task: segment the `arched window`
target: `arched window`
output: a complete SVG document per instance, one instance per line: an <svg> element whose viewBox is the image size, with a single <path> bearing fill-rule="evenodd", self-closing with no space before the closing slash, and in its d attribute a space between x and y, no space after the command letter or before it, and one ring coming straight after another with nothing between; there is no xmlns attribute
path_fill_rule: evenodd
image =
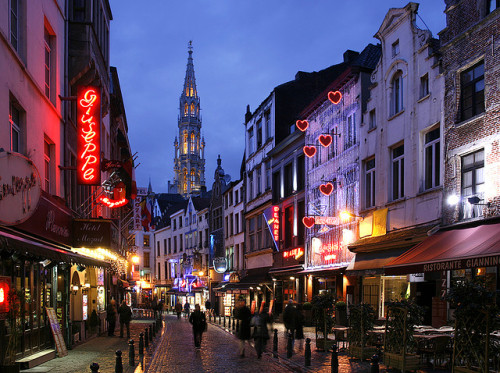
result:
<svg viewBox="0 0 500 373"><path fill-rule="evenodd" d="M394 115L402 111L404 107L403 102L403 75L401 70L398 70L394 75L391 81L391 101L390 99L391 105L391 115Z"/></svg>
<svg viewBox="0 0 500 373"><path fill-rule="evenodd" d="M191 189L193 190L195 187L195 169L191 169L190 175Z"/></svg>
<svg viewBox="0 0 500 373"><path fill-rule="evenodd" d="M195 116L195 106L193 102L191 105L191 116Z"/></svg>
<svg viewBox="0 0 500 373"><path fill-rule="evenodd" d="M182 190L183 188L183 193L187 193L187 176L188 172L186 168L184 168L183 171L183 181L182 186L183 184Z"/></svg>
<svg viewBox="0 0 500 373"><path fill-rule="evenodd" d="M190 97L189 96L189 86L186 87L186 93L185 91L186 96Z"/></svg>
<svg viewBox="0 0 500 373"><path fill-rule="evenodd" d="M184 108L184 114L185 116L188 115L188 105L189 104L185 103Z"/></svg>
<svg viewBox="0 0 500 373"><path fill-rule="evenodd" d="M191 132L190 141L190 152L193 153L195 152L195 136L194 132Z"/></svg>
<svg viewBox="0 0 500 373"><path fill-rule="evenodd" d="M187 141L188 143L188 133L189 132L185 131L183 133L183 154L187 154L188 150Z"/></svg>

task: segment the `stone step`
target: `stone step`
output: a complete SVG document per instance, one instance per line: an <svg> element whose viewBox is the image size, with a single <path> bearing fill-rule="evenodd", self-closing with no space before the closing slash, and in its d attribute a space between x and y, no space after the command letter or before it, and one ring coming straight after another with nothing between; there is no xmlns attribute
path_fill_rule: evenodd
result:
<svg viewBox="0 0 500 373"><path fill-rule="evenodd" d="M16 361L17 364L19 364L21 369L24 370L29 369L44 363L55 358L56 356L56 351L53 349L47 349L23 358Z"/></svg>

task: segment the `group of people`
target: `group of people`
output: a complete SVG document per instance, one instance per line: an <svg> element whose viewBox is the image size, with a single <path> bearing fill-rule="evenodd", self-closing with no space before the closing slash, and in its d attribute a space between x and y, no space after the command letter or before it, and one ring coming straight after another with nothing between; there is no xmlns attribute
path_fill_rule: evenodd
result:
<svg viewBox="0 0 500 373"><path fill-rule="evenodd" d="M106 319L108 323L108 336L114 336L117 315L119 315L120 329L120 338L122 338L124 333L124 329L126 328L127 338L130 338L130 322L132 318L132 312L131 308L127 305L124 299L117 310L116 306L116 302L113 298L108 305Z"/></svg>
<svg viewBox="0 0 500 373"><path fill-rule="evenodd" d="M181 317L182 311L184 310L185 315L188 319L190 316L190 305L188 301L187 300L183 307L179 301L178 300L174 308L177 314L177 318L180 319Z"/></svg>
<svg viewBox="0 0 500 373"><path fill-rule="evenodd" d="M246 304L244 300L240 300L238 306L235 311L236 318L241 322L238 331L238 337L240 341L239 350L239 355L241 358L245 357L245 345L252 339L254 339L254 343L258 359L260 359L267 343L270 338L268 325L273 323L266 307L263 307L260 312L252 316L252 314L249 308Z"/></svg>
<svg viewBox="0 0 500 373"><path fill-rule="evenodd" d="M287 306L285 308L283 314L283 320L285 328L286 338L291 333L292 341L292 348L294 345L295 340L299 340L299 352L303 349L304 334L303 330L305 319L302 310L302 305L300 304L294 305L292 299L290 299Z"/></svg>

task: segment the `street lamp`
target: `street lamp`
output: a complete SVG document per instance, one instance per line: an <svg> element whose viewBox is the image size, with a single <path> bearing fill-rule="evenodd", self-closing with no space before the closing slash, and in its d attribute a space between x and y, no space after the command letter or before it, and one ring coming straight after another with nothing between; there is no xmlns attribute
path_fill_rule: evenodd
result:
<svg viewBox="0 0 500 373"><path fill-rule="evenodd" d="M352 218L363 218L362 216L356 215L346 210L344 210L339 213L339 218L340 216L341 221L346 222L350 220Z"/></svg>
<svg viewBox="0 0 500 373"><path fill-rule="evenodd" d="M139 257L137 255L133 255L135 256L132 256L131 260L133 264L138 264L139 262Z"/></svg>
<svg viewBox="0 0 500 373"><path fill-rule="evenodd" d="M75 284L75 285L72 286L72 289L73 295L76 295L78 291L79 287L79 286Z"/></svg>

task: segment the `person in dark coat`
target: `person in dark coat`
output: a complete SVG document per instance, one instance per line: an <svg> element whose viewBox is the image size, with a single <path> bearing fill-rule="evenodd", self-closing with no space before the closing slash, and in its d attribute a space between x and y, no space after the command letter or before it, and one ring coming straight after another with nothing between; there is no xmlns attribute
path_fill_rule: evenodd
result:
<svg viewBox="0 0 500 373"><path fill-rule="evenodd" d="M248 344L252 336L251 331L250 323L252 317L250 309L245 305L245 300L240 300L238 308L237 307L235 315L240 323L237 336L240 340L239 349L239 356L244 358L245 340Z"/></svg>
<svg viewBox="0 0 500 373"><path fill-rule="evenodd" d="M175 306L175 310L177 314L177 318L179 319L181 318L182 310L182 306L180 302L178 300Z"/></svg>
<svg viewBox="0 0 500 373"><path fill-rule="evenodd" d="M118 310L120 325L120 338L124 338L123 337L124 326L126 326L127 334L127 339L131 338L130 337L130 323L132 316L132 312L129 306L127 305L125 300L123 300Z"/></svg>
<svg viewBox="0 0 500 373"><path fill-rule="evenodd" d="M192 325L193 329L194 343L197 349L201 348L202 335L205 330L207 326L205 314L201 312L200 305L196 303L195 307L195 311L191 313L190 318L189 316L189 321Z"/></svg>
<svg viewBox="0 0 500 373"><path fill-rule="evenodd" d="M285 308L283 314L283 320L286 331L286 336L288 339L288 333L291 333L292 337L292 341L294 340L294 336L296 325L297 311L294 305L293 306L293 301L291 298L288 302L288 304ZM293 341L292 344L293 346Z"/></svg>
<svg viewBox="0 0 500 373"><path fill-rule="evenodd" d="M190 314L190 305L188 301L186 299L186 303L184 305L184 311L185 313L187 318L189 318Z"/></svg>
<svg viewBox="0 0 500 373"><path fill-rule="evenodd" d="M271 324L271 320L267 312L268 311L266 307L264 307L261 313L254 316L251 320L251 326L254 326L253 336L255 343L255 348L257 353L258 359L260 359L267 343L269 339L269 334L267 324Z"/></svg>
<svg viewBox="0 0 500 373"><path fill-rule="evenodd" d="M304 336L303 328L305 323L305 318L303 313L302 304L298 304L297 306L296 317L295 340L296 338L299 342L299 346L298 348L301 352L303 348Z"/></svg>
<svg viewBox="0 0 500 373"><path fill-rule="evenodd" d="M114 299L113 298L107 308L106 320L108 321L108 336L114 336L114 331L115 329L117 312L116 307L116 303Z"/></svg>

